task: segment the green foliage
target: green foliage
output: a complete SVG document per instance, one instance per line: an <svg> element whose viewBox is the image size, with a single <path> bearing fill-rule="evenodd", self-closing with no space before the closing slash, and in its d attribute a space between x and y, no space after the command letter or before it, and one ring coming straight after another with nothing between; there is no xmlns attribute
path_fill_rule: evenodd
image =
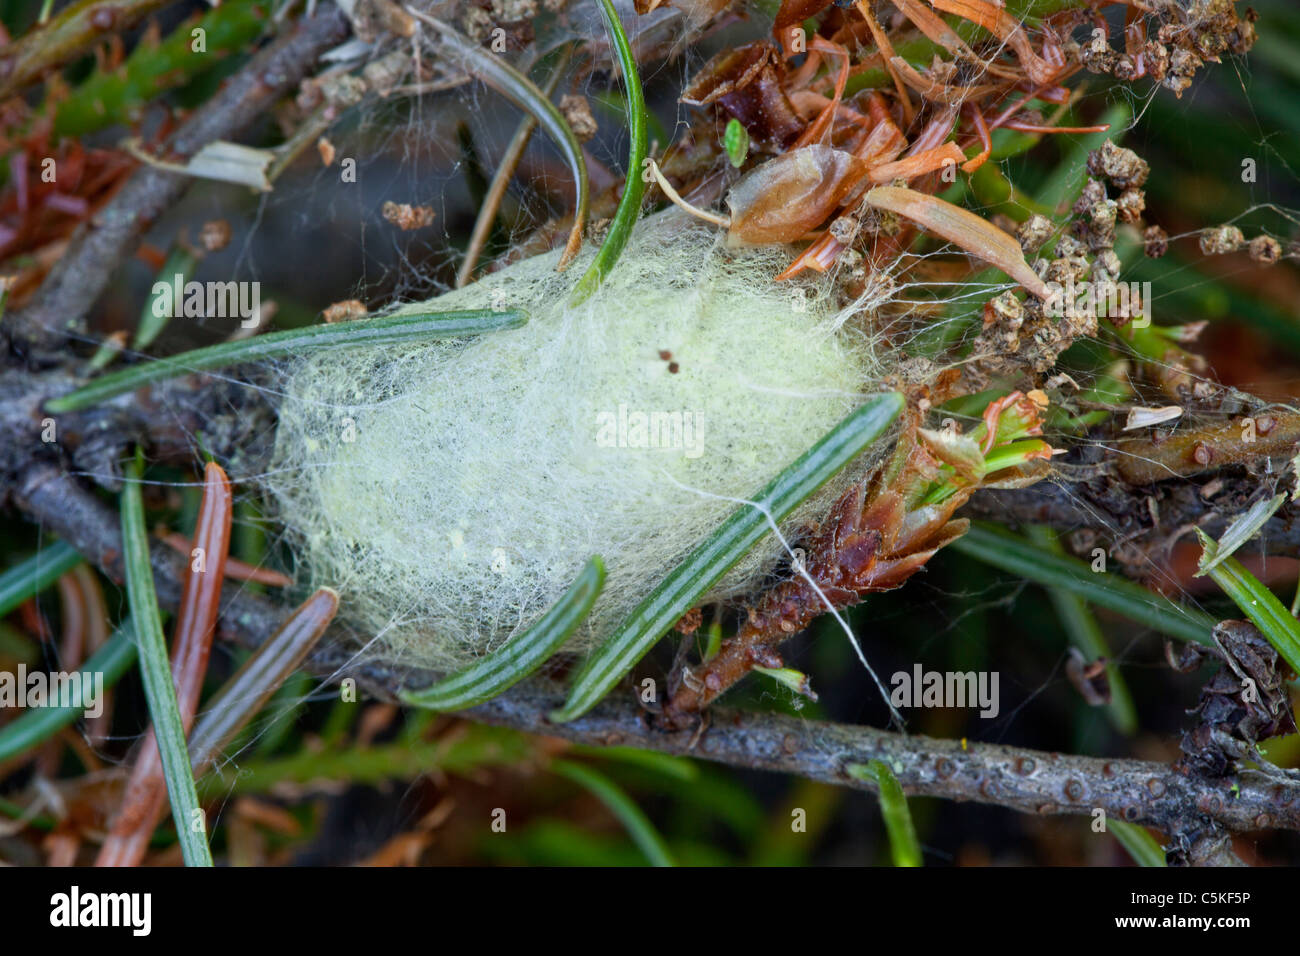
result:
<svg viewBox="0 0 1300 956"><path fill-rule="evenodd" d="M902 411L904 398L898 393L887 393L868 400L780 474L749 504L743 505L645 598L618 629L589 657L573 683L564 707L550 715L556 723L572 720L589 710L649 651L651 647L733 567L754 544L771 530L771 522L781 521L841 469L872 445L890 426Z"/></svg>
<svg viewBox="0 0 1300 956"><path fill-rule="evenodd" d="M53 583L61 576L82 562L81 554L64 542L55 542L0 574L0 617L6 615L24 601L38 594Z"/></svg>
<svg viewBox="0 0 1300 956"><path fill-rule="evenodd" d="M122 65L110 71L99 68L54 105L54 131L58 136L79 137L111 125L130 124L147 105L169 90L178 88L200 75L216 68L222 61L250 47L266 26L266 4L260 0L225 0L195 20L186 20L162 41L138 43ZM203 52L196 51L199 29L202 33Z"/></svg>
<svg viewBox="0 0 1300 956"><path fill-rule="evenodd" d="M630 798L607 777L586 765L569 761L554 761L551 768L554 772L585 788L600 800L613 815L620 821L650 864L657 867L669 867L674 865L671 853L651 822Z"/></svg>
<svg viewBox="0 0 1300 956"><path fill-rule="evenodd" d="M966 535L956 541L951 547L1003 570L1049 587L1058 588L1125 616L1135 621L1179 639L1210 645L1215 618L1202 612L1181 606L1136 583L1104 571L1094 572L1089 564L1067 555L1051 552L1010 532L985 524L974 524Z"/></svg>
<svg viewBox="0 0 1300 956"><path fill-rule="evenodd" d="M627 243L640 212L645 183L641 173L647 150L647 112L635 57L618 15L611 0L600 0L600 9L624 78L627 99L626 115L630 141L625 185L616 212L594 260L573 291L570 303L577 305L586 300L614 266Z"/></svg>
<svg viewBox="0 0 1300 956"><path fill-rule="evenodd" d="M889 838L894 865L900 867L918 867L922 865L922 856L906 798L894 774L884 762L877 759L863 765L855 764L847 766L846 771L853 778L872 782L876 785L881 811Z"/></svg>
<svg viewBox="0 0 1300 956"><path fill-rule="evenodd" d="M532 627L493 653L430 687L417 691L405 691L400 695L404 702L427 709L445 711L468 709L501 693L539 669L572 635L590 611L602 588L605 576L605 565L599 556L593 556L570 588Z"/></svg>
<svg viewBox="0 0 1300 956"><path fill-rule="evenodd" d="M199 804L165 643L153 579L140 483L143 476L143 454L137 453L136 459L127 467L121 500L121 519L128 598L134 622L138 656L152 723L161 759L173 816L187 866L213 866L203 814Z"/></svg>
<svg viewBox="0 0 1300 956"><path fill-rule="evenodd" d="M101 675L104 690L111 688L126 672L136 660L136 639L129 620L122 625L108 642L87 660L72 685L77 698L68 705L57 705L31 709L10 723L0 728L0 763L27 752L47 740L61 729L74 723L92 702L80 699L81 688L85 685L80 675Z"/></svg>
<svg viewBox="0 0 1300 956"><path fill-rule="evenodd" d="M1107 830L1112 833L1138 865L1142 867L1163 867L1167 865L1164 851L1158 842L1145 828L1119 820L1108 820Z"/></svg>
<svg viewBox="0 0 1300 956"><path fill-rule="evenodd" d="M320 349L368 347L414 341L454 338L519 327L527 320L526 314L517 310L415 313L290 329L204 347L177 355L148 361L101 376L83 387L46 403L46 410L54 414L79 410L155 382L193 372L302 354Z"/></svg>
<svg viewBox="0 0 1300 956"><path fill-rule="evenodd" d="M1266 587L1237 560L1231 557L1218 558L1218 545L1198 527L1197 534L1203 549L1203 569L1257 627L1278 652L1293 672L1300 673L1300 623L1271 591Z"/></svg>

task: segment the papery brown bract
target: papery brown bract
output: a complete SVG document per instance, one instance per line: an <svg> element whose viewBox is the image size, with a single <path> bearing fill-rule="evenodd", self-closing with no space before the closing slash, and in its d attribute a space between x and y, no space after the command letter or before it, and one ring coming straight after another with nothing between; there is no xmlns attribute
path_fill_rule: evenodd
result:
<svg viewBox="0 0 1300 956"><path fill-rule="evenodd" d="M909 505L916 493L940 475L940 463L917 437L920 417L913 411L893 458L868 481L858 483L841 497L817 532L808 541L806 563L791 578L768 591L749 612L736 637L723 642L717 655L686 676L665 707L664 721L671 727L687 726L699 712L757 666L772 667L784 666L776 647L830 609L853 606L870 593L895 589L919 571L938 550L966 532L968 521L951 517L978 484L940 504L917 507Z"/></svg>
<svg viewBox="0 0 1300 956"><path fill-rule="evenodd" d="M711 59L696 75L681 97L683 103L695 106L717 105L745 127L754 146L774 152L786 149L798 138L804 127L783 88L784 68L777 51L770 43L759 41L725 51Z"/></svg>
<svg viewBox="0 0 1300 956"><path fill-rule="evenodd" d="M730 0L658 0L634 0L634 8L638 14L643 16L662 6L672 6L684 12L687 22L693 27L702 26L729 6Z"/></svg>
<svg viewBox="0 0 1300 956"><path fill-rule="evenodd" d="M1027 264L1019 244L1011 237L990 223L965 209L946 202L934 196L904 188L880 186L867 193L866 201L876 207L909 218L931 232L959 246L968 253L996 266L1035 295L1045 300L1048 296L1048 289L1045 283Z"/></svg>
<svg viewBox="0 0 1300 956"><path fill-rule="evenodd" d="M1024 436L1040 434L1047 398L1041 393L1013 393L989 403L981 423L965 435L953 428L935 431L921 428L922 412L912 407L892 456L867 480L856 484L842 496L807 543L805 563L793 567L793 576L765 593L749 611L736 636L722 643L720 651L692 673L687 669L665 709L664 720L670 727L681 727L755 667L783 667L776 648L823 613L855 605L871 593L899 588L938 551L966 532L970 522L952 516L981 487L1018 486L1043 479L1052 449L1045 441L1026 441ZM1011 466L991 472L986 455L996 449L1016 451Z"/></svg>
<svg viewBox="0 0 1300 956"><path fill-rule="evenodd" d="M731 214L730 237L741 242L753 244L792 242L823 223L838 207L841 201L867 174L866 164L848 152L818 145L813 145L782 154L751 172L733 187L727 198Z"/></svg>
<svg viewBox="0 0 1300 956"><path fill-rule="evenodd" d="M783 0L773 22L773 34L788 52L790 48L791 31L799 29L802 23L831 6L831 0Z"/></svg>
<svg viewBox="0 0 1300 956"><path fill-rule="evenodd" d="M1037 55L1020 22L1005 10L984 0L931 0L936 9L959 16L982 27L997 36L1015 52L1030 79L1037 85L1046 85L1054 80L1059 71L1054 69L1042 58Z"/></svg>

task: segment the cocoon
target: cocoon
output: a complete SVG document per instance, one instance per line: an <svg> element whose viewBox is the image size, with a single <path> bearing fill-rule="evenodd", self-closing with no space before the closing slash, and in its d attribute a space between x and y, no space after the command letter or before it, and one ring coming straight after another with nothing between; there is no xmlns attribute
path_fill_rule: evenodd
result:
<svg viewBox="0 0 1300 956"><path fill-rule="evenodd" d="M531 320L521 329L455 342L312 355L287 367L273 462L265 486L307 586L329 585L339 591L346 617L370 643L368 653L396 662L450 672L525 630L567 588L591 554L603 555L608 571L605 589L572 645L579 651L603 638L643 595L744 499L758 490L858 404L879 378L880 361L873 343L852 318L871 302L836 310L827 284L798 286L770 281L789 258L783 249L728 251L714 234L673 213L644 220L600 290L579 307L569 305L569 293L592 251L562 275L555 272L557 253L518 262L467 288L403 309L524 308ZM719 599L755 589L780 555L771 535L716 589ZM805 520L838 492L831 487L790 520Z"/></svg>

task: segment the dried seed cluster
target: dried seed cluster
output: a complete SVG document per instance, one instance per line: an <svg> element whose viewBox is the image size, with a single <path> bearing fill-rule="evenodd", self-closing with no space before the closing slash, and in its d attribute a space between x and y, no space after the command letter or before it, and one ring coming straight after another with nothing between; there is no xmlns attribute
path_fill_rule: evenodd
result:
<svg viewBox="0 0 1300 956"><path fill-rule="evenodd" d="M1121 51L1111 48L1105 28L1097 27L1077 51L1078 60L1089 72L1112 75L1127 82L1147 75L1180 97L1189 86L1198 70L1207 62L1219 62L1224 53L1244 54L1254 45L1257 14L1250 9L1239 15L1232 0L1194 0L1190 5L1178 0L1155 0L1150 20L1125 31L1125 49ZM1155 39L1148 38L1148 27L1156 25Z"/></svg>
<svg viewBox="0 0 1300 956"><path fill-rule="evenodd" d="M1068 232L1057 239L1049 259L1040 253L1058 229L1048 217L1033 214L1016 230L1016 237L1036 273L1046 282L1066 289L1090 282L1096 299L1110 298L1119 281L1121 263L1113 248L1119 223L1139 224L1145 205L1144 187L1150 172L1149 165L1133 151L1108 142L1089 154L1087 166L1090 176L1074 206ZM1023 299L1012 291L996 297L985 306L983 327L973 346L975 361L966 368L974 389L983 388L994 375L1023 375L1025 368L1041 374L1052 367L1061 353L1078 339L1098 334L1097 311L1077 308L1067 300L1062 317L1047 314L1043 302L1031 296ZM1131 320L1138 306L1128 296L1113 296L1119 306L1107 318L1119 327Z"/></svg>
<svg viewBox="0 0 1300 956"><path fill-rule="evenodd" d="M1241 229L1233 225L1224 224L1201 231L1199 239L1199 248L1204 255L1220 255L1238 252L1245 246L1253 261L1266 265L1276 264L1283 257L1283 248L1280 242L1271 236L1262 234L1247 242Z"/></svg>

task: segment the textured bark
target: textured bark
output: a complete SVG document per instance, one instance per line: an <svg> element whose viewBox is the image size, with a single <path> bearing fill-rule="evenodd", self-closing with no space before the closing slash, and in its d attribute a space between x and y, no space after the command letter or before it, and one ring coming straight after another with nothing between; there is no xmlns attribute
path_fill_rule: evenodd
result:
<svg viewBox="0 0 1300 956"><path fill-rule="evenodd" d="M469 719L600 746L626 745L693 756L733 766L786 773L860 789L871 789L871 784L848 776L846 766L875 758L887 760L907 793L992 804L1034 814L1087 814L1100 807L1110 816L1174 833L1212 824L1233 831L1273 828L1300 829L1300 782L1279 783L1254 774L1211 779L1183 773L1154 762L1062 755L991 744L971 744L768 714L716 710L702 735L690 730L670 732L652 726L632 694L618 690L584 717L562 725L548 724L545 715L565 699L560 687L534 681L465 714ZM35 467L15 494L16 503L47 530L67 540L115 580L122 580L121 541L116 514L98 497L53 467ZM433 675L353 662L346 635L337 627L308 658L308 669L332 682L348 676L378 698L391 701L399 688L427 686ZM288 616L289 610L246 591L236 582L225 587L219 628L224 638L253 648L272 635ZM160 542L152 551L159 603L174 611L179 601L183 559Z"/></svg>
<svg viewBox="0 0 1300 956"><path fill-rule="evenodd" d="M124 261L133 253L148 228L179 199L192 181L190 177L144 165L135 172L110 203L90 222L81 227L30 303L5 317L0 326L16 351L36 360L86 331L85 317ZM231 138L307 75L322 52L346 38L349 24L336 6L322 6L314 17L306 17L256 56L215 95L191 115L170 140L161 158L182 162L209 143Z"/></svg>

